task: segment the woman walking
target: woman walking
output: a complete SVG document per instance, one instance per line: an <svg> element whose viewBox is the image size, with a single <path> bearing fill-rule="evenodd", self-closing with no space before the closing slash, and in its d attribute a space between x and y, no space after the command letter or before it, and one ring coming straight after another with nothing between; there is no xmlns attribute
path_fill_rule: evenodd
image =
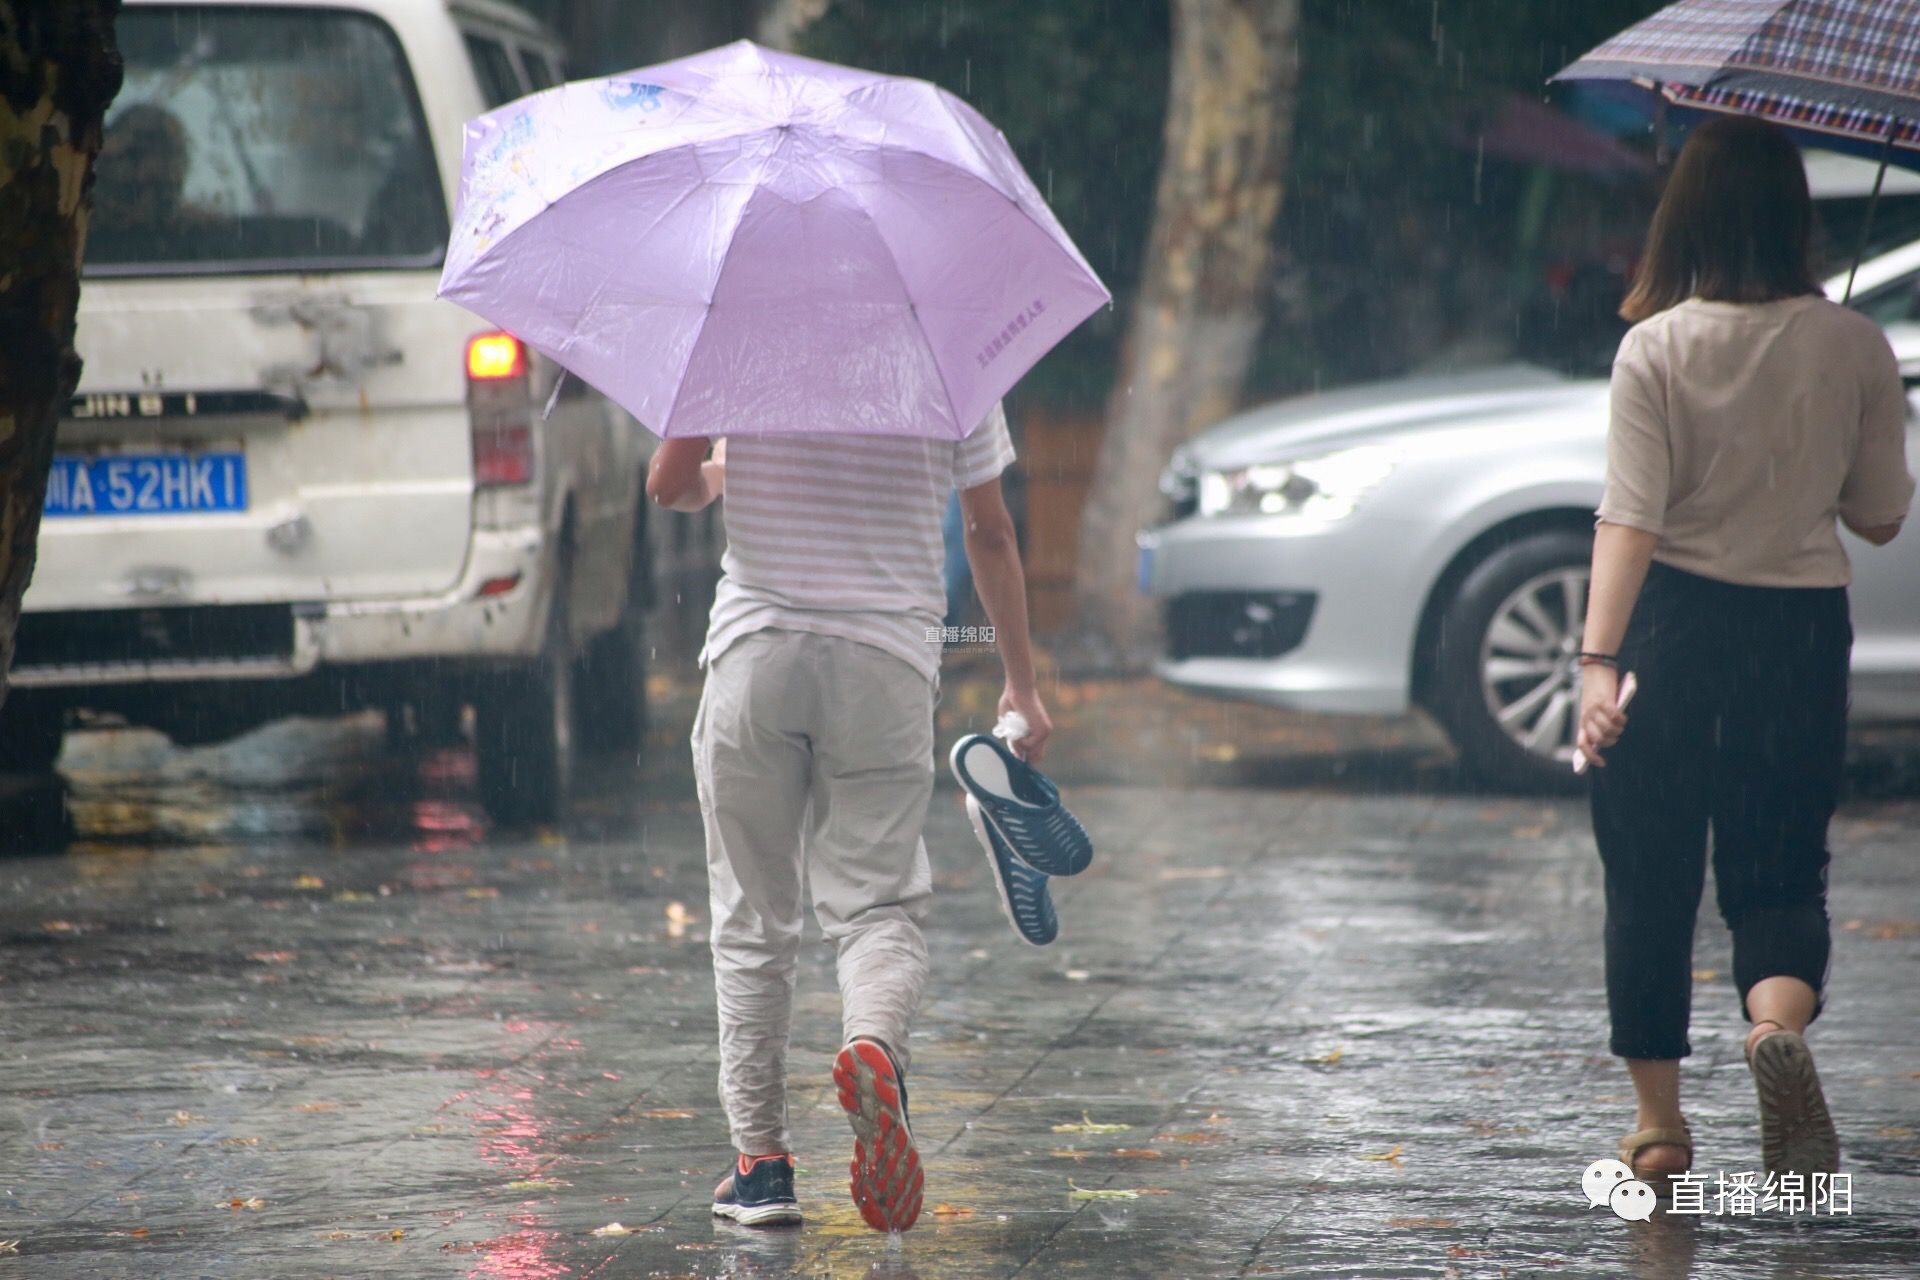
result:
<svg viewBox="0 0 1920 1280"><path fill-rule="evenodd" d="M1679 1061L1688 1055L1693 936L1710 838L1719 909L1733 935L1735 982L1750 1029L1745 1051L1758 1091L1763 1158L1769 1171L1811 1174L1835 1169L1839 1145L1803 1033L1821 1009L1830 953L1826 839L1843 765L1851 636L1846 587L1851 573L1835 522L1878 545L1897 535L1914 492L1903 449L1908 404L1893 353L1873 322L1824 298L1810 267L1812 208L1800 155L1784 133L1760 121L1727 117L1699 127L1682 152L1651 225L1645 256L1621 314L1634 323L1614 363L1606 493L1599 509L1584 643L1580 747L1596 768L1591 809L1606 880L1605 952L1612 1053L1626 1059L1639 1104L1634 1132L1621 1141L1621 1159L1657 1188L1690 1167L1694 1143L1679 1103ZM1640 688L1628 711L1618 707L1621 674L1632 671Z"/></svg>

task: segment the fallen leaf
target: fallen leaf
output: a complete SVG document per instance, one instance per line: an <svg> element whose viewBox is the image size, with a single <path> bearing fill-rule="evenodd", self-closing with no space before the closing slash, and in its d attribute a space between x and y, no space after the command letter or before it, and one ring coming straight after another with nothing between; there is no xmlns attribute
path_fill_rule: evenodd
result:
<svg viewBox="0 0 1920 1280"><path fill-rule="evenodd" d="M170 1124L182 1127L189 1125L197 1121L202 1121L207 1118L203 1115L197 1115L184 1110L175 1112L169 1120Z"/></svg>
<svg viewBox="0 0 1920 1280"><path fill-rule="evenodd" d="M1157 1140L1190 1144L1205 1144L1219 1142L1224 1140L1223 1135L1213 1132L1196 1131L1192 1132L1161 1135Z"/></svg>
<svg viewBox="0 0 1920 1280"><path fill-rule="evenodd" d="M1344 1057L1344 1049L1337 1047L1329 1053L1313 1059L1314 1062L1325 1065L1335 1065Z"/></svg>
<svg viewBox="0 0 1920 1280"><path fill-rule="evenodd" d="M465 897L472 899L496 899L500 897L500 891L497 887L489 886L476 886L465 889Z"/></svg>
<svg viewBox="0 0 1920 1280"><path fill-rule="evenodd" d="M1197 753L1200 758L1214 763L1231 763L1239 758L1239 750L1234 744L1212 744L1200 748Z"/></svg>
<svg viewBox="0 0 1920 1280"><path fill-rule="evenodd" d="M355 1238L354 1233L341 1230L336 1230L328 1233L325 1237L327 1240L339 1241L349 1240Z"/></svg>
<svg viewBox="0 0 1920 1280"><path fill-rule="evenodd" d="M596 1237L618 1237L634 1234L634 1230L616 1221L593 1230L590 1234Z"/></svg>
<svg viewBox="0 0 1920 1280"><path fill-rule="evenodd" d="M19 1246L21 1242L19 1239L11 1239L7 1240L0 1240L0 1254L17 1254L19 1251Z"/></svg>
<svg viewBox="0 0 1920 1280"><path fill-rule="evenodd" d="M351 902L370 901L374 899L375 895L362 891L348 890L339 892L334 895L334 900L338 902Z"/></svg>
<svg viewBox="0 0 1920 1280"><path fill-rule="evenodd" d="M1219 1125L1226 1125L1231 1123L1230 1118L1223 1115L1217 1112L1212 1112L1204 1119L1203 1123Z"/></svg>
<svg viewBox="0 0 1920 1280"><path fill-rule="evenodd" d="M1090 1134L1123 1132L1130 1130L1133 1126L1123 1123L1107 1124L1092 1122L1088 1113L1083 1112L1082 1122L1058 1124L1052 1126L1052 1132L1061 1133L1086 1133Z"/></svg>
<svg viewBox="0 0 1920 1280"><path fill-rule="evenodd" d="M387 1238L392 1241L398 1241L403 1240L406 1236L406 1229L396 1228L388 1232Z"/></svg>
<svg viewBox="0 0 1920 1280"><path fill-rule="evenodd" d="M293 885L296 889L311 890L318 890L325 888L325 881L319 877L308 874L303 874L295 878Z"/></svg>
<svg viewBox="0 0 1920 1280"><path fill-rule="evenodd" d="M568 1184L553 1179L541 1178L513 1180L505 1185L508 1190L549 1190L558 1189Z"/></svg>
<svg viewBox="0 0 1920 1280"><path fill-rule="evenodd" d="M225 1204L229 1210L246 1210L257 1211L264 1208L267 1202L257 1197L250 1197L246 1198L232 1198Z"/></svg>
<svg viewBox="0 0 1920 1280"><path fill-rule="evenodd" d="M1056 1149L1049 1152L1050 1156L1057 1158L1071 1159L1077 1161L1084 1161L1089 1153L1076 1149Z"/></svg>
<svg viewBox="0 0 1920 1280"><path fill-rule="evenodd" d="M1361 1153L1358 1158L1366 1161L1391 1163L1396 1167L1402 1167L1400 1158L1403 1152L1403 1144L1395 1144L1391 1149L1383 1153Z"/></svg>
<svg viewBox="0 0 1920 1280"><path fill-rule="evenodd" d="M1125 1148L1116 1150L1112 1153L1115 1158L1128 1159L1158 1159L1163 1158L1163 1153L1149 1148Z"/></svg>
<svg viewBox="0 0 1920 1280"><path fill-rule="evenodd" d="M248 959L265 964L279 964L290 963L297 958L296 953L284 950L266 950L249 953Z"/></svg>
<svg viewBox="0 0 1920 1280"><path fill-rule="evenodd" d="M64 920L50 920L42 923L43 930L52 933L69 933L78 931L78 926L72 922Z"/></svg>
<svg viewBox="0 0 1920 1280"><path fill-rule="evenodd" d="M311 1102L296 1105L296 1110L305 1113L317 1113L333 1111L338 1109L341 1104L334 1102Z"/></svg>
<svg viewBox="0 0 1920 1280"><path fill-rule="evenodd" d="M1139 1198L1141 1192L1130 1189L1082 1189L1070 1181L1069 1200L1133 1200Z"/></svg>
<svg viewBox="0 0 1920 1280"><path fill-rule="evenodd" d="M150 1236L150 1229L145 1227L139 1227L133 1229L127 1233L130 1237L137 1239L143 1239Z"/></svg>
<svg viewBox="0 0 1920 1280"><path fill-rule="evenodd" d="M697 1117L697 1112L689 1109L679 1108L661 1108L647 1111L642 1113L642 1118L657 1120L682 1119L691 1119Z"/></svg>
<svg viewBox="0 0 1920 1280"><path fill-rule="evenodd" d="M1715 981L1720 975L1720 970L1711 968L1696 968L1692 970L1692 981L1703 983Z"/></svg>
<svg viewBox="0 0 1920 1280"><path fill-rule="evenodd" d="M1528 840L1537 840L1545 836L1548 828L1544 825L1532 825L1512 828L1512 836L1517 839Z"/></svg>
<svg viewBox="0 0 1920 1280"><path fill-rule="evenodd" d="M1911 1138L1915 1136L1915 1130L1909 1127L1901 1126L1887 1126L1878 1130L1878 1136L1885 1138Z"/></svg>
<svg viewBox="0 0 1920 1280"><path fill-rule="evenodd" d="M1068 981L1083 982L1090 980L1091 972L1083 969L1067 969L1063 975Z"/></svg>
<svg viewBox="0 0 1920 1280"><path fill-rule="evenodd" d="M50 1152L62 1150L65 1146L64 1142L52 1141L37 1143L35 1149L45 1152Z"/></svg>
<svg viewBox="0 0 1920 1280"><path fill-rule="evenodd" d="M251 1147L258 1146L261 1141L261 1137L229 1137L221 1140L221 1145L227 1147Z"/></svg>
<svg viewBox="0 0 1920 1280"><path fill-rule="evenodd" d="M932 1211L936 1217L955 1218L971 1218L975 1212L972 1208L953 1205L946 1203L936 1204Z"/></svg>
<svg viewBox="0 0 1920 1280"><path fill-rule="evenodd" d="M1395 1228L1450 1228L1458 1224L1455 1219L1445 1218L1406 1217L1395 1217L1387 1220L1387 1226Z"/></svg>

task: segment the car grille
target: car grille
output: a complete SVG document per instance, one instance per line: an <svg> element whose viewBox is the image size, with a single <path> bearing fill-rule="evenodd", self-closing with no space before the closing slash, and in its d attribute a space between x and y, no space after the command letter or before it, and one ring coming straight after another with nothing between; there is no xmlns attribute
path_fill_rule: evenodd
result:
<svg viewBox="0 0 1920 1280"><path fill-rule="evenodd" d="M1297 648L1306 636L1317 598L1311 593L1192 592L1174 597L1167 606L1166 627L1169 656L1175 660L1204 657L1277 658Z"/></svg>
<svg viewBox="0 0 1920 1280"><path fill-rule="evenodd" d="M19 676L85 677L124 673L162 675L177 670L290 664L293 655L295 628L291 606L271 605L142 608L23 614L17 631L14 671Z"/></svg>

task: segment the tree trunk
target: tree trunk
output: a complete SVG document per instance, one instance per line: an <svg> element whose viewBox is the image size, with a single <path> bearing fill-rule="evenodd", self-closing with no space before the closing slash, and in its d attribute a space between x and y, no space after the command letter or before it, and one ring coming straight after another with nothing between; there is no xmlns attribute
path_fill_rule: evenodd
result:
<svg viewBox="0 0 1920 1280"><path fill-rule="evenodd" d="M0 0L0 699L4 699L22 598L31 578L57 422L80 377L80 362L73 344L95 158L101 145L104 111L120 87L122 71L113 28L120 0Z"/></svg>
<svg viewBox="0 0 1920 1280"><path fill-rule="evenodd" d="M807 28L824 16L831 5L831 0L769 0L764 7L755 38L761 45L778 49L791 49Z"/></svg>
<svg viewBox="0 0 1920 1280"><path fill-rule="evenodd" d="M1128 668L1145 665L1158 640L1150 603L1136 591L1136 532L1153 521L1161 509L1156 480L1175 445L1235 408L1264 319L1274 221L1281 205L1292 138L1298 67L1299 0L1175 0L1168 112L1153 231L1081 529L1074 587L1078 630L1071 646L1078 661Z"/></svg>

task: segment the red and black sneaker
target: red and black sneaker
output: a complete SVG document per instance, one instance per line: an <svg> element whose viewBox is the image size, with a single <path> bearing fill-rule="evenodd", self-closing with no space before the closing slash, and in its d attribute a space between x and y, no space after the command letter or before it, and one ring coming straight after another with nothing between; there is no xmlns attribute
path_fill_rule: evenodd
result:
<svg viewBox="0 0 1920 1280"><path fill-rule="evenodd" d="M924 1177L909 1125L907 1092L902 1075L885 1049L873 1040L856 1040L841 1050L832 1072L840 1100L857 1138L851 1170L851 1196L868 1224L877 1231L896 1232L908 1230L916 1221L922 1208Z"/></svg>
<svg viewBox="0 0 1920 1280"><path fill-rule="evenodd" d="M713 1214L749 1226L799 1223L803 1218L794 1191L794 1169L791 1156L780 1154L751 1157L740 1153L733 1172L715 1188Z"/></svg>

